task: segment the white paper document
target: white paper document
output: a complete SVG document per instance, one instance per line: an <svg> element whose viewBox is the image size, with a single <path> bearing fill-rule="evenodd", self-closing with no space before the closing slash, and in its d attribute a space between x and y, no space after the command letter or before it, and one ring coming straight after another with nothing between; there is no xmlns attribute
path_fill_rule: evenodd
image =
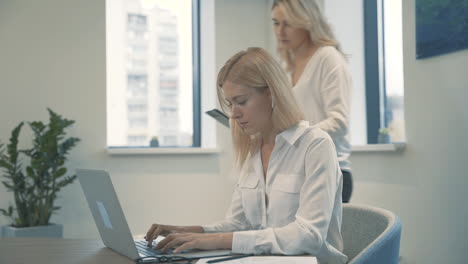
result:
<svg viewBox="0 0 468 264"><path fill-rule="evenodd" d="M317 264L316 258L311 256L252 256L248 257L219 262L219 264ZM222 257L216 257L212 258L208 258L200 259L196 264L204 264L210 260L224 258Z"/></svg>

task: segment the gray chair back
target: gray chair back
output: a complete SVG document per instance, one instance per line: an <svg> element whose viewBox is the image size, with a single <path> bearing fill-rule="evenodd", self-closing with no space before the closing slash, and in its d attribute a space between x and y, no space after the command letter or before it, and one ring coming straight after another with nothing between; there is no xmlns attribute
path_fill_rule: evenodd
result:
<svg viewBox="0 0 468 264"><path fill-rule="evenodd" d="M387 210L375 207L365 205L343 204L343 211L342 233L344 245L344 254L348 256L348 263L353 264L370 264L374 263L383 264L398 264L401 232L401 223L398 216Z"/></svg>

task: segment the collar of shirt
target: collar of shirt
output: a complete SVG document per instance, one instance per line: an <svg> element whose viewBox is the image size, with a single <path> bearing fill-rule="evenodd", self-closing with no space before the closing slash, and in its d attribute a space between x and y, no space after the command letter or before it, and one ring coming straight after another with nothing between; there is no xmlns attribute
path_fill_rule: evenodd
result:
<svg viewBox="0 0 468 264"><path fill-rule="evenodd" d="M278 143L278 138L283 138L290 145L294 145L295 142L302 136L304 132L309 126L309 122L307 121L302 120L296 125L283 131L276 136L275 144Z"/></svg>
<svg viewBox="0 0 468 264"><path fill-rule="evenodd" d="M275 146L271 154L270 159L269 169L276 166L277 159L281 159L282 155L277 151L284 150L283 145L287 143L289 147L293 146L298 139L304 134L306 130L309 126L309 122L302 120L298 124L291 127L279 133L276 137L275 142ZM248 173L255 173L258 177L261 182L265 183L263 175L263 168L261 158L261 152L262 151L258 150L251 156L247 170L244 170Z"/></svg>

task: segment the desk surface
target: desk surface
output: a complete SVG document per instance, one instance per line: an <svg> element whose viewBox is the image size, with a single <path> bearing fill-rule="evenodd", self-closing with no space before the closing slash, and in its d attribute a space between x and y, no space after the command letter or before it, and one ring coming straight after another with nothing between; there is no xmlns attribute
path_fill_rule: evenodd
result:
<svg viewBox="0 0 468 264"><path fill-rule="evenodd" d="M115 252L105 247L101 240L64 239L54 238L0 238L0 264L103 264L134 264L134 261ZM317 264L315 257L307 256L306 259L300 257L294 262L291 256L281 260L273 256L271 260L260 259L256 261L252 258L252 263L306 263Z"/></svg>
<svg viewBox="0 0 468 264"><path fill-rule="evenodd" d="M135 264L132 260L121 255L105 247L100 240L59 239L49 238L0 238L0 263L5 264L55 264L94 264L101 263L124 264Z"/></svg>

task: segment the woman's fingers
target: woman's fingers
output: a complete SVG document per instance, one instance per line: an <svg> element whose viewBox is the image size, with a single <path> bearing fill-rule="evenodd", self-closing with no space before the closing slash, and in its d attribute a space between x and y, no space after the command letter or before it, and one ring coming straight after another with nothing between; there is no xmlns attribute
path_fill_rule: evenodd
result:
<svg viewBox="0 0 468 264"><path fill-rule="evenodd" d="M198 249L214 249L219 247L228 248L228 244L232 243L232 238L225 243L221 243L220 238L223 238L218 234L188 233L174 233L177 231L177 227L161 225L154 224L147 233L146 238L150 247L152 242L160 235L164 235L168 234L164 239L158 242L155 248L164 252L174 248L174 253L178 253L185 250L197 248ZM225 246L221 246L225 244Z"/></svg>
<svg viewBox="0 0 468 264"><path fill-rule="evenodd" d="M157 250L159 247L162 251L166 251L170 249L175 248L173 253L179 253L185 250L192 249L214 249L219 248L218 242L218 234L209 234L187 233L182 233L180 234L172 234L167 237L162 241L158 242Z"/></svg>
<svg viewBox="0 0 468 264"><path fill-rule="evenodd" d="M145 237L145 238L148 242L148 246L150 246L152 245L152 241L156 239L158 236L162 235L166 235L174 230L175 230L175 227L171 226L155 224L153 224L148 231Z"/></svg>
<svg viewBox="0 0 468 264"><path fill-rule="evenodd" d="M190 237L184 236L186 237L181 237L179 236L168 242L161 250L164 252L165 252L187 242L188 241L190 241Z"/></svg>
<svg viewBox="0 0 468 264"><path fill-rule="evenodd" d="M164 235L165 230L166 232L165 228L166 230L165 226L159 225L154 231L152 235L152 239L156 239L159 235Z"/></svg>
<svg viewBox="0 0 468 264"><path fill-rule="evenodd" d="M175 234L171 234L167 236L163 239L164 240L159 241L156 246L155 249L160 250L168 243L174 239L175 239Z"/></svg>
<svg viewBox="0 0 468 264"><path fill-rule="evenodd" d="M148 246L151 246L152 244L152 242L157 236L156 237L154 236L155 232L159 227L161 225L156 224L152 224L152 225L148 231L147 232L145 238L147 242L148 240Z"/></svg>
<svg viewBox="0 0 468 264"><path fill-rule="evenodd" d="M154 230L156 229L158 225L156 224L152 224L150 228L147 232L145 236L145 240L146 239L150 238Z"/></svg>
<svg viewBox="0 0 468 264"><path fill-rule="evenodd" d="M196 241L191 241L184 243L178 247L174 249L173 253L176 254L182 252L182 251L192 249L197 248L197 244Z"/></svg>
<svg viewBox="0 0 468 264"><path fill-rule="evenodd" d="M157 244L156 249L159 249L164 252L190 240L191 238L191 234L187 233L182 233L180 234L172 234L168 235L165 239L162 240Z"/></svg>

